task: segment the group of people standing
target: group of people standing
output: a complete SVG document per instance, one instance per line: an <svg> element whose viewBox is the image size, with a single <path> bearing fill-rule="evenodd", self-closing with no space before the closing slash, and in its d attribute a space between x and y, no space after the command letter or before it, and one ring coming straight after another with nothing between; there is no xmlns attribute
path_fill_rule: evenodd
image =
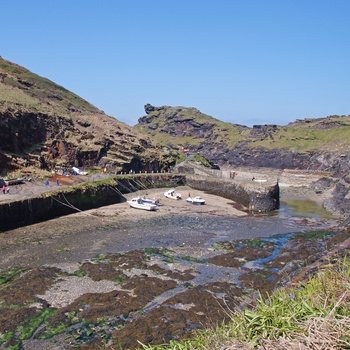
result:
<svg viewBox="0 0 350 350"><path fill-rule="evenodd" d="M3 194L9 193L10 192L10 188L8 188L5 184L2 186L2 190ZM57 186L61 185L59 184L59 180L57 177L55 181ZM46 186L49 186L49 179L46 179L45 182Z"/></svg>
<svg viewBox="0 0 350 350"><path fill-rule="evenodd" d="M49 186L49 180L48 177L45 181L46 186ZM57 186L59 186L59 180L57 177L55 181Z"/></svg>

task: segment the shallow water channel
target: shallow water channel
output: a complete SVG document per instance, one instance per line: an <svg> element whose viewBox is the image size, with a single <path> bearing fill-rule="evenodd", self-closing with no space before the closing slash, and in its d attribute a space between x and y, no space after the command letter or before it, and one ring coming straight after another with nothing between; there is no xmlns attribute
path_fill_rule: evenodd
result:
<svg viewBox="0 0 350 350"><path fill-rule="evenodd" d="M282 217L307 217L319 219L334 219L336 218L323 207L323 206L316 202L308 199L290 199L281 201L279 210L278 215Z"/></svg>

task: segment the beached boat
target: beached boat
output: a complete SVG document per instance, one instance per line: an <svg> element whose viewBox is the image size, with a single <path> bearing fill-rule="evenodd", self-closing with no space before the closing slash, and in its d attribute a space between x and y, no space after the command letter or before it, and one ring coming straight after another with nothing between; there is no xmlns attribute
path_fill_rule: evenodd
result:
<svg viewBox="0 0 350 350"><path fill-rule="evenodd" d="M154 204L155 205L160 206L160 202L158 198L151 199L151 198L142 197L142 199L141 197L142 202L150 204Z"/></svg>
<svg viewBox="0 0 350 350"><path fill-rule="evenodd" d="M252 181L261 183L266 182L268 181L265 179L255 179L255 176L254 178L253 176Z"/></svg>
<svg viewBox="0 0 350 350"><path fill-rule="evenodd" d="M129 201L128 202L131 208L132 207L138 209L149 210L147 211L152 211L156 210L157 206L158 205L143 202L142 198L138 197L134 197L136 198L133 198Z"/></svg>
<svg viewBox="0 0 350 350"><path fill-rule="evenodd" d="M26 177L22 177L20 178L15 178L4 180L5 185L8 186L20 184L23 184L26 179L27 181L27 178Z"/></svg>
<svg viewBox="0 0 350 350"><path fill-rule="evenodd" d="M72 168L74 175L87 175L88 173L87 171L83 171L78 168L74 167L72 167Z"/></svg>
<svg viewBox="0 0 350 350"><path fill-rule="evenodd" d="M181 199L181 194L174 191L176 190L173 189L171 189L169 190L165 192L164 191L164 196L168 198L177 200Z"/></svg>
<svg viewBox="0 0 350 350"><path fill-rule="evenodd" d="M187 202L198 205L202 205L205 204L205 200L199 196L194 196L196 197L188 197L186 200Z"/></svg>

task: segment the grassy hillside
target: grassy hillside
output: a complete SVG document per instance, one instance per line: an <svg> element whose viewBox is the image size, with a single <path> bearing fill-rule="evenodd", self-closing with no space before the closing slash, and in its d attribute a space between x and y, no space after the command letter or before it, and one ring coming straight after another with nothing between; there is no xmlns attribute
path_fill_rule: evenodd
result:
<svg viewBox="0 0 350 350"><path fill-rule="evenodd" d="M61 114L78 112L91 113L103 113L101 111L83 99L73 93L45 78L39 76L20 66L10 62L0 57L0 111L5 111L9 109L17 109L23 111L37 112L51 114Z"/></svg>
<svg viewBox="0 0 350 350"><path fill-rule="evenodd" d="M231 123L223 122L199 111L195 108L175 107L164 106L161 111L157 110L148 114L146 118L146 124L140 123L134 128L142 133L152 136L153 139L163 145L167 145L171 143L175 145L199 145L205 139L209 139L214 142L221 143L223 142L232 147L239 141L244 140L244 131L246 127L236 125Z"/></svg>
<svg viewBox="0 0 350 350"><path fill-rule="evenodd" d="M293 152L305 152L322 149L327 150L334 150L347 153L350 149L349 137L350 133L350 116L331 116L324 118L298 120L285 126L269 125L255 126L251 128L236 124L220 121L193 108L163 106L155 109L139 120L139 124L135 127L138 131L150 135L162 145L182 145L188 148L192 146L196 147L210 143L212 148L213 145L230 149L241 143L248 149L263 148L272 150L287 149Z"/></svg>
<svg viewBox="0 0 350 350"><path fill-rule="evenodd" d="M270 149L278 149L285 148L295 152L304 152L323 149L325 150L346 151L350 151L350 144L349 140L350 130L350 124L347 126L338 127L333 129L307 129L299 127L282 127L271 137L262 140L260 139L255 139L250 143L251 147L262 147Z"/></svg>
<svg viewBox="0 0 350 350"><path fill-rule="evenodd" d="M57 167L69 167L73 165L81 167L108 166L112 169L127 171L129 169L160 168L162 154L154 146L149 138L137 133L129 126L106 114L75 94L49 80L31 72L27 69L4 59L0 57L0 138L2 142L0 146L0 165L1 173L28 171L29 166L33 169L53 169Z"/></svg>

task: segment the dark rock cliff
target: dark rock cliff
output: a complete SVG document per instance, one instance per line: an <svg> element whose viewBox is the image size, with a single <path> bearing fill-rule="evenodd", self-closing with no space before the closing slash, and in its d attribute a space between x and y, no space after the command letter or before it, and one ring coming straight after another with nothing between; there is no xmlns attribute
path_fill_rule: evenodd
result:
<svg viewBox="0 0 350 350"><path fill-rule="evenodd" d="M155 147L147 136L139 134L130 127L114 119L73 93L54 83L31 72L25 68L0 58L0 176L16 170L29 172L29 168L51 170L57 167L91 167L95 166L108 167L112 170L120 171L139 170L156 171L169 165L163 158L161 150Z"/></svg>
<svg viewBox="0 0 350 350"><path fill-rule="evenodd" d="M199 153L220 166L229 168L242 167L268 167L280 169L296 169L326 171L342 176L350 172L350 116L331 116L324 118L299 120L286 126L268 125L256 125L251 128L236 124L222 122L205 114L194 108L162 106L157 108L149 104L144 107L147 115L140 118L136 129L158 140L165 146L176 149L186 148L190 153Z"/></svg>
<svg viewBox="0 0 350 350"><path fill-rule="evenodd" d="M161 160L160 153L147 138L136 134L129 127L121 126L119 122L110 117L102 115L84 115L72 117L64 116L54 116L40 113L24 112L8 112L0 113L0 137L1 141L0 156L0 168L11 170L30 166L43 169L50 170L58 166L64 166L68 167L75 166L80 167L107 166L119 171L140 170L154 171L159 170Z"/></svg>

